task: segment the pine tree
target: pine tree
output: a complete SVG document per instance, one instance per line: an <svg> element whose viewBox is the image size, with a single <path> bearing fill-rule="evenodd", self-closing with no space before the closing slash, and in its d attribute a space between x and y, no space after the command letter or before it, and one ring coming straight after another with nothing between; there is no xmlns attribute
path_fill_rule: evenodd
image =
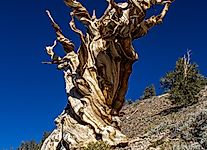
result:
<svg viewBox="0 0 207 150"><path fill-rule="evenodd" d="M157 95L156 94L156 93L154 85L153 84L145 88L143 95L142 97L141 95L141 99L146 99L150 98Z"/></svg>
<svg viewBox="0 0 207 150"><path fill-rule="evenodd" d="M48 136L52 133L51 132L47 132L47 131L43 133L43 136L39 144L39 147L43 147L42 146L47 137L50 137Z"/></svg>
<svg viewBox="0 0 207 150"><path fill-rule="evenodd" d="M46 138L52 133L50 132L45 132L44 131L43 136L39 144L37 143L33 140L25 142L22 142L19 148L16 149L19 150L39 150L41 147Z"/></svg>
<svg viewBox="0 0 207 150"><path fill-rule="evenodd" d="M39 150L39 146L33 139L32 141L24 142L22 142L21 146L17 149L19 150Z"/></svg>
<svg viewBox="0 0 207 150"><path fill-rule="evenodd" d="M167 73L165 77L161 78L161 86L165 91L170 93L170 100L174 103L172 104L183 105L191 105L197 102L198 100L198 94L207 83L207 79L202 75L199 72L198 65L190 62L190 52L186 52L188 53L183 58L179 58L177 62L174 70Z"/></svg>

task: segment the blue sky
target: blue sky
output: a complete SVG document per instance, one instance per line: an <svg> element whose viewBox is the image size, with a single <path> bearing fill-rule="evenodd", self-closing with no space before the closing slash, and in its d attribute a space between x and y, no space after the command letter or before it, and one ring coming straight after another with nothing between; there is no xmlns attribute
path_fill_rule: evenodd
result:
<svg viewBox="0 0 207 150"><path fill-rule="evenodd" d="M0 118L1 122L0 127L0 149L12 146L15 148L23 141L34 139L40 141L43 132L54 129L54 120L57 115L61 113L66 104L66 97L62 72L55 69L55 66L41 64L41 62L49 59L45 53L44 47L51 44L55 38L55 34L46 15L45 10L49 9L65 34L72 39L78 48L79 43L77 35L71 32L68 26L70 20L69 15L69 10L64 4L62 0L29 0L15 0L11 1L2 1L0 5L0 26L1 32L0 40L1 52L0 67ZM126 98L134 100L140 97L145 87L153 83L156 87L158 93L160 93L159 84L159 79L168 71L173 69L176 60L184 54L188 49L192 49L192 60L198 64L202 74L207 75L207 37L207 13L205 12L207 1L198 2L191 0L177 0L172 6L163 24L152 29L147 36L141 39L134 41L134 46L140 57L134 66L133 74L130 79L128 92ZM105 0L80 0L88 9L90 13L95 8L99 17L103 12L107 4ZM61 46L57 50L61 51ZM155 7L153 11L157 12Z"/></svg>

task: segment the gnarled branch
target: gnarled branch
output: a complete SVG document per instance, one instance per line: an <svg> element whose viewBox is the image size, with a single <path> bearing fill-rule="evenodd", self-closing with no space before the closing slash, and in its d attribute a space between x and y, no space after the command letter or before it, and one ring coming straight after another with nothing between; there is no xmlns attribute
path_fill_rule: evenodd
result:
<svg viewBox="0 0 207 150"><path fill-rule="evenodd" d="M86 8L79 2L75 0L64 0L65 4L69 7L73 9L72 10L74 14L74 16L76 16L83 24L88 25L88 22L84 20L91 20L91 17Z"/></svg>
<svg viewBox="0 0 207 150"><path fill-rule="evenodd" d="M64 36L60 28L56 22L54 20L51 15L49 11L48 10L46 11L50 19L52 25L55 31L57 36L57 40L61 43L63 47L65 52L67 53L71 53L69 52L74 51L74 47L75 47L73 43L67 38Z"/></svg>
<svg viewBox="0 0 207 150"><path fill-rule="evenodd" d="M163 20L167 13L169 9L171 2L166 2L164 7L162 11L159 15L155 16L151 16L151 17L143 21L139 24L138 25L132 34L133 39L137 39L147 34L150 29L155 26L163 22Z"/></svg>

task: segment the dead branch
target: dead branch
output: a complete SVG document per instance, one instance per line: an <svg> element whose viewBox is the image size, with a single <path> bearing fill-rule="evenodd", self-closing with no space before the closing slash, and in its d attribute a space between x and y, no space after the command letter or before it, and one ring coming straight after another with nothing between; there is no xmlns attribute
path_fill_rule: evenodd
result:
<svg viewBox="0 0 207 150"><path fill-rule="evenodd" d="M69 24L71 29L80 36L81 40L84 41L84 36L81 30L77 29L75 23L74 17L74 13L72 11L70 14L72 19L71 20Z"/></svg>
<svg viewBox="0 0 207 150"><path fill-rule="evenodd" d="M190 59L191 55L191 50L188 50L186 54L187 55L184 55L183 59L184 63L183 61L184 65L183 64L184 69L184 77L185 79L188 75L188 71L190 66L190 62L191 58Z"/></svg>
<svg viewBox="0 0 207 150"><path fill-rule="evenodd" d="M165 1L165 5L163 9L160 14L156 16L152 16L149 18L141 22L141 24L138 24L137 29L136 28L134 32L138 32L136 33L132 33L133 40L134 39L136 39L141 37L147 34L150 29L155 26L162 23L164 18L166 15L169 9L171 2L167 1L166 3Z"/></svg>
<svg viewBox="0 0 207 150"><path fill-rule="evenodd" d="M79 2L75 0L64 0L65 4L69 7L72 8L72 12L74 13L74 17L75 15L79 21L80 20L84 25L88 25L88 22L85 22L85 20L91 20L91 17L86 8Z"/></svg>
<svg viewBox="0 0 207 150"><path fill-rule="evenodd" d="M56 45L57 45L57 41L55 40L52 46L47 46L46 49L45 49L47 53L47 54L51 57L52 61L55 55L54 51L53 50Z"/></svg>
<svg viewBox="0 0 207 150"><path fill-rule="evenodd" d="M56 22L54 20L51 15L49 11L48 10L46 11L50 19L52 25L55 31L57 36L57 40L61 43L63 47L65 52L68 53L72 52L70 51L74 51L74 49L75 45L67 38L64 36L60 28Z"/></svg>

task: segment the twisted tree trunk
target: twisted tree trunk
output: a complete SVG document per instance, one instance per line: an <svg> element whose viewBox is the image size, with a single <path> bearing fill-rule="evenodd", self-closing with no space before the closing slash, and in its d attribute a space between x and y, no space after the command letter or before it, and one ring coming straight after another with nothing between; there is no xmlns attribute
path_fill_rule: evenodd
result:
<svg viewBox="0 0 207 150"><path fill-rule="evenodd" d="M49 11L47 12L57 36L57 40L55 41L53 46L46 47L46 50L52 61L48 64L56 64L58 69L62 70L64 74L67 96L68 94L68 105L63 112L55 121L57 127L45 141L41 149L43 150L47 149L54 150L60 147L60 142L65 143L72 148L78 148L86 146L90 142L94 142L101 139L111 145L117 145L123 143L127 143L127 139L125 135L123 135L119 129L119 113L124 103L125 95L127 91L129 77L132 71L132 65L139 58L132 45L132 41L145 35L151 27L161 23L170 5L170 1L164 2L160 2L160 0L142 1L131 0L127 3L116 4L113 0L107 0L109 5L102 17L99 19L96 19L95 10L92 17L81 4L81 3L75 0L65 0L66 5L72 9L70 26L72 30L80 36L81 45L77 53L74 50L74 44L64 36L60 28L53 19ZM164 8L160 15L150 17L149 19L145 19L146 10L157 4L165 4ZM57 43L58 42L62 45L66 55L62 58L56 55L53 50ZM85 25L88 31L85 35L75 26L74 17L75 17Z"/></svg>

